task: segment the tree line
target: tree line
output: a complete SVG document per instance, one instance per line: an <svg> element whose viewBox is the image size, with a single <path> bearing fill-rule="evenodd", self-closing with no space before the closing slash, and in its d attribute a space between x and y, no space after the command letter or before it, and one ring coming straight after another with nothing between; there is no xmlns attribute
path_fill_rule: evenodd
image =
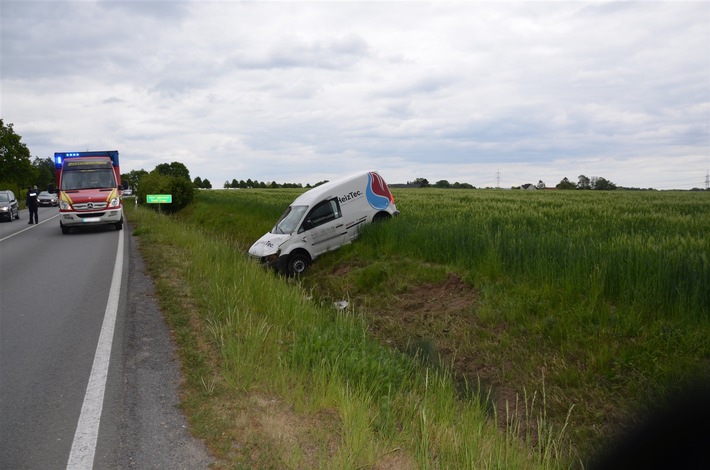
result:
<svg viewBox="0 0 710 470"><path fill-rule="evenodd" d="M303 188L304 186L300 183L283 183L279 184L274 181L270 183L250 179L244 180L238 180L234 179L230 182L225 180L223 187L225 189L238 189L261 188ZM310 188L310 185L305 186Z"/></svg>
<svg viewBox="0 0 710 470"><path fill-rule="evenodd" d="M617 185L603 177L588 177L584 175L579 175L577 183L573 183L566 176L553 188L564 190L612 190L617 189ZM440 180L431 185L427 178L416 178L414 181L407 181L405 185L397 184L389 184L393 187L412 187L423 188L427 187L459 189L477 189L469 183L461 183L457 182L451 183L447 180ZM510 189L547 189L546 184L540 179L537 184L528 183L518 186L514 186Z"/></svg>
<svg viewBox="0 0 710 470"><path fill-rule="evenodd" d="M16 193L19 198L27 187L36 185L42 189L46 188L55 181L54 163L52 158L42 158L36 157L32 161L29 149L21 140L21 136L15 132L12 122L7 124L0 118L0 189L9 189Z"/></svg>
<svg viewBox="0 0 710 470"><path fill-rule="evenodd" d="M54 162L51 157L32 159L29 150L15 131L12 123L5 124L0 117L0 187L14 190L18 195L29 186L36 185L42 190L55 183L55 171ZM174 203L170 206L177 210L192 201L195 189L212 189L212 184L209 180L198 177L191 181L188 169L181 162L161 163L151 172L140 170L121 175L123 184L140 194L172 193ZM565 177L553 188L563 190L616 190L618 185L603 177L590 177L579 175L576 183ZM268 183L251 179L243 180L224 181L223 188L228 189L269 188L311 188L327 182L323 180L313 185L297 183ZM472 184L440 180L432 184L425 178L417 178L404 184L390 184L391 187L427 187L461 189L477 189ZM513 189L547 189L546 184L541 179L536 185L529 183L511 188Z"/></svg>

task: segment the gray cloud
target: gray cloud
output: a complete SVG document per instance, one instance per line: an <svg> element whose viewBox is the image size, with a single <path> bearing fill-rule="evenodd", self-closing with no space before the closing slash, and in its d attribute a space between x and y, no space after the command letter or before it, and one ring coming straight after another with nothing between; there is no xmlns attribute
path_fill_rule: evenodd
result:
<svg viewBox="0 0 710 470"><path fill-rule="evenodd" d="M701 186L710 160L710 24L705 3L651 2L503 2L381 2L140 2L115 0L96 2L3 1L1 66L3 119L13 123L34 155L46 156L59 149L109 147L123 151L125 169L151 169L159 163L180 160L194 174L219 185L227 178L314 182L360 166L381 166L389 180L400 181L422 177L465 181L478 185L491 184L492 174L503 173L502 186L568 177L596 173L624 186L665 186L669 169L678 172L679 187Z"/></svg>

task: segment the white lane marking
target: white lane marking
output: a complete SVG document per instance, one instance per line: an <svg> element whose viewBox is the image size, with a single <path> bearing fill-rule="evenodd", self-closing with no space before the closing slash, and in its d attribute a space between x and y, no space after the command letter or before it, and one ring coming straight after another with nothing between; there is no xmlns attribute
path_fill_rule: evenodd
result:
<svg viewBox="0 0 710 470"><path fill-rule="evenodd" d="M93 465L101 416L115 325L117 314L120 291L123 260L124 230L120 230L116 259L107 305L92 368L70 454L66 469L70 470L91 469Z"/></svg>
<svg viewBox="0 0 710 470"><path fill-rule="evenodd" d="M1 242L14 236L24 232L33 228L40 224L42 224L51 220L59 216L59 214L55 214L55 215L43 220L37 224L33 224L27 227L3 238L0 238L0 242ZM21 220L23 219L18 219Z"/></svg>

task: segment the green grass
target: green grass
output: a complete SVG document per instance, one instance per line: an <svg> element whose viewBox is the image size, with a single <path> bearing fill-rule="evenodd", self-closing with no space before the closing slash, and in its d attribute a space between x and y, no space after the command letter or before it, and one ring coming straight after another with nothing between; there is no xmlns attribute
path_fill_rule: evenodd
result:
<svg viewBox="0 0 710 470"><path fill-rule="evenodd" d="M710 362L710 242L705 230L710 216L710 195L703 193L451 190L393 190L401 216L387 223L369 227L357 242L320 258L300 283L279 278L248 261L244 255L250 244L266 232L301 190L202 191L189 208L173 218L127 207L127 217L136 228L165 306L177 329L188 379L186 406L196 429L230 468L351 468L392 464L398 468L560 468L582 461L645 409L663 404L664 398L692 379L707 375ZM267 425L255 426L252 434L233 424L264 416L264 400L283 421L289 435L270 435ZM427 308L426 293L437 291L460 300L438 310L418 310L415 298ZM343 313L333 310L332 301L349 299L351 307Z"/></svg>
<svg viewBox="0 0 710 470"><path fill-rule="evenodd" d="M571 405L576 405L569 432L582 455L587 455L644 409L659 405L667 395L700 376L707 378L710 361L710 239L705 228L710 217L710 195L705 193L571 192L400 190L394 193L402 216L386 226L371 226L362 241L351 247L346 257L363 260L411 259L459 270L479 293L481 299L474 313L478 327L473 334L460 334L456 341L440 340L439 349L454 348L458 354L481 358L493 370L484 375L485 382L517 391L539 389L542 372L547 380L547 415L550 422L561 426ZM336 265L347 258L335 253L326 263ZM361 295L348 286L350 296ZM398 270L396 276L409 277Z"/></svg>
<svg viewBox="0 0 710 470"><path fill-rule="evenodd" d="M153 275L161 301L178 340L187 380L184 405L196 434L204 438L220 460L218 468L354 468L386 466L397 468L558 468L555 459L541 451L530 454L519 440L501 434L486 413L486 397L475 388L468 392L469 399L461 400L455 382L446 369L427 369L405 354L380 345L368 335L364 317L355 312L343 314L328 306L317 304L300 284L285 281L246 259L230 238L215 236L213 231L143 209L126 211Z"/></svg>

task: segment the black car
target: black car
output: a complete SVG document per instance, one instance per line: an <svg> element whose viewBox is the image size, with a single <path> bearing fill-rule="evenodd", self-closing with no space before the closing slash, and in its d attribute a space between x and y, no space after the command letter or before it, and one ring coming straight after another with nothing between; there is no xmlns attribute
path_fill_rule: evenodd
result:
<svg viewBox="0 0 710 470"><path fill-rule="evenodd" d="M41 191L38 196L38 206L58 206L58 199L56 194L51 193L47 191Z"/></svg>
<svg viewBox="0 0 710 470"><path fill-rule="evenodd" d="M0 193L0 218L7 218L10 222L14 219L19 219L19 205L17 200L13 192L9 190L2 190Z"/></svg>

